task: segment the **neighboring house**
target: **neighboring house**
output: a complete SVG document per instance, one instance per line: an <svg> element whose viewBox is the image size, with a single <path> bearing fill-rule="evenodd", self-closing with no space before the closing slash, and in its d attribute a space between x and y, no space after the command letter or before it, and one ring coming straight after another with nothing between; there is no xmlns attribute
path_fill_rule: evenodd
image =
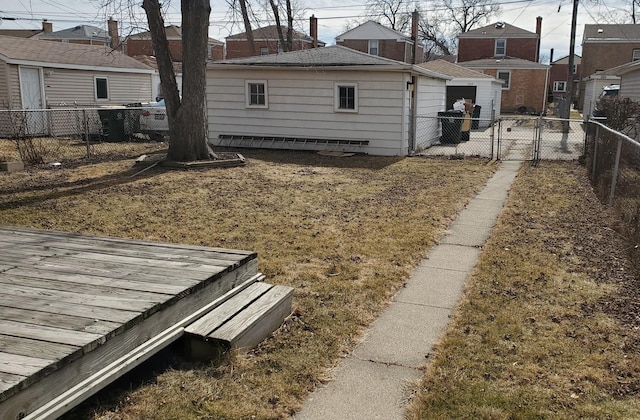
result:
<svg viewBox="0 0 640 420"><path fill-rule="evenodd" d="M494 77L503 82L501 100L501 113L531 113L538 114L546 108L546 83L549 66L516 58L503 58L501 59L485 59L459 63L463 66Z"/></svg>
<svg viewBox="0 0 640 420"><path fill-rule="evenodd" d="M53 32L42 32L34 37L41 40L56 41L67 43L78 44L110 46L111 38L107 31L97 27L88 25L79 25L75 27Z"/></svg>
<svg viewBox="0 0 640 420"><path fill-rule="evenodd" d="M153 56L155 55L151 39L151 35L149 31L144 31L127 37L125 51L128 56ZM174 62L182 62L183 53L182 46L182 30L180 26L170 25L165 28L171 57ZM223 58L224 54L224 43L209 37L208 42L207 56L208 60L219 60Z"/></svg>
<svg viewBox="0 0 640 420"><path fill-rule="evenodd" d="M582 42L582 59L581 64L583 77L588 77L596 73L630 62L640 60L640 25L632 24L585 24ZM581 82L579 97L579 104L586 104L585 90L586 84Z"/></svg>
<svg viewBox="0 0 640 420"><path fill-rule="evenodd" d="M537 17L536 22L536 29L535 33L501 22L466 32L458 36L458 64L489 75L503 81L501 101L501 112L512 112L541 113L546 110L546 93L548 66L539 63L540 40L542 24L542 17Z"/></svg>
<svg viewBox="0 0 640 420"><path fill-rule="evenodd" d="M571 89L567 84L569 73L569 56L564 57L551 62L550 66L549 81L549 85L548 89L552 94L554 98L562 98L567 97ZM572 78L574 85L574 96L572 99L572 103L577 100L579 85L581 79L580 75L581 67L581 57L575 54L574 57L573 68L571 72Z"/></svg>
<svg viewBox="0 0 640 420"><path fill-rule="evenodd" d="M458 63L491 58L512 57L535 62L539 62L539 55L542 18L538 17L536 21L536 32L534 33L514 26L504 22L499 22L463 33L458 36Z"/></svg>
<svg viewBox="0 0 640 420"><path fill-rule="evenodd" d="M336 44L370 54L408 63L414 63L413 59L414 51L414 40L411 36L407 36L373 21L368 21L336 37ZM418 46L416 64L422 62L424 57L424 47L419 43Z"/></svg>
<svg viewBox="0 0 640 420"><path fill-rule="evenodd" d="M452 109L455 101L463 98L470 101L474 104L480 106L479 127L488 127L494 119L500 117L501 98L503 81L497 79L489 75L452 63L442 60L435 60L419 64L418 66L437 73L443 74L452 78L446 82L447 89L446 94L446 109Z"/></svg>
<svg viewBox="0 0 640 420"><path fill-rule="evenodd" d="M0 36L9 36L23 38L31 38L42 33L51 33L53 30L53 24L45 19L42 22L42 29L31 30L27 29L0 29Z"/></svg>
<svg viewBox="0 0 640 420"><path fill-rule="evenodd" d="M0 97L5 102L0 105L2 109L38 109L68 106L88 106L131 103L152 100L152 82L153 69L127 56L103 46L93 46L0 36Z"/></svg>
<svg viewBox="0 0 640 420"><path fill-rule="evenodd" d="M436 112L445 110L446 81L448 77L417 66L371 55L340 46L328 47L241 59L226 60L208 64L207 83L207 102L210 141L214 144L238 147L266 147L290 149L352 151L380 155L403 156L436 143L440 136ZM416 115L434 117L429 126L416 131L413 121Z"/></svg>
<svg viewBox="0 0 640 420"><path fill-rule="evenodd" d="M255 49L253 54L246 32L232 35L225 38L226 42L226 46L225 59L232 59L248 57L255 55L262 55L277 54L284 51L284 46L281 44L276 24L252 30ZM292 31L292 45L293 51L304 50L319 47L324 47L325 43L317 39L317 22L313 16L311 19L311 31L314 36L310 36L295 30ZM283 26L282 29L284 38L286 43L288 27Z"/></svg>

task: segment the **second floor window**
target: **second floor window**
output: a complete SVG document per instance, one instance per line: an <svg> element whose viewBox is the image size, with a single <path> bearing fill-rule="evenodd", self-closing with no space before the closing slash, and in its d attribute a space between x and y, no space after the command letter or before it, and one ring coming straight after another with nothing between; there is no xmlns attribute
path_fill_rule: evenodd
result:
<svg viewBox="0 0 640 420"><path fill-rule="evenodd" d="M378 42L378 40L369 40L368 49L368 53L372 55L379 55Z"/></svg>
<svg viewBox="0 0 640 420"><path fill-rule="evenodd" d="M506 54L506 40L504 39L497 39L495 42L495 56L505 56Z"/></svg>
<svg viewBox="0 0 640 420"><path fill-rule="evenodd" d="M640 49L634 49L632 55L632 61L635 61L633 62L640 60Z"/></svg>
<svg viewBox="0 0 640 420"><path fill-rule="evenodd" d="M560 92L565 92L566 90L566 82L564 81L555 81L553 85L553 91Z"/></svg>

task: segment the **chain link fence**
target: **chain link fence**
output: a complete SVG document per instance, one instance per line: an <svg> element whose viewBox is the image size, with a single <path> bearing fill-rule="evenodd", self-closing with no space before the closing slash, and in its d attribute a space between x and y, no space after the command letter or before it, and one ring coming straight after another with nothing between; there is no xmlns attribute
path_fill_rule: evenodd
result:
<svg viewBox="0 0 640 420"><path fill-rule="evenodd" d="M640 142L626 134L614 130L597 121L589 120L587 124L587 134L586 139L587 157L586 161L588 173L595 192L601 201L607 204L617 215L621 222L620 231L633 244L638 244L640 240Z"/></svg>
<svg viewBox="0 0 640 420"><path fill-rule="evenodd" d="M548 160L578 160L584 153L584 136L583 121L521 115L503 116L495 120L474 118L450 112L441 114L437 117L417 116L416 121L417 153L421 155L460 157L464 156L503 160L527 160L531 161Z"/></svg>
<svg viewBox="0 0 640 420"><path fill-rule="evenodd" d="M73 161L87 158L96 159L105 159L125 157L132 157L167 148L163 136L166 132L166 113L163 120L155 120L148 108L116 106L99 108L74 108L31 110L0 110L0 161L22 160L26 166ZM165 113L164 108L158 108L155 113Z"/></svg>

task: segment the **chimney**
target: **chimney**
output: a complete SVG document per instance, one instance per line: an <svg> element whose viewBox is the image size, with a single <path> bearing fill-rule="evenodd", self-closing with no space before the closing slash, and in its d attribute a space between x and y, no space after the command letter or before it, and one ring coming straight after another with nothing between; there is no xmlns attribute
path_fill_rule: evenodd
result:
<svg viewBox="0 0 640 420"><path fill-rule="evenodd" d="M538 35L537 44L537 49L536 53L535 62L539 62L540 54L541 33L542 25L542 17L538 16L536 19L536 34Z"/></svg>
<svg viewBox="0 0 640 420"><path fill-rule="evenodd" d="M553 62L554 54L554 48L551 48L550 51L550 64L554 63Z"/></svg>
<svg viewBox="0 0 640 420"><path fill-rule="evenodd" d="M419 44L418 33L419 13L416 9L412 13L411 37L413 41L413 52L411 62L411 64L414 64L422 62L422 60L419 60L417 56L418 54L418 46Z"/></svg>
<svg viewBox="0 0 640 420"><path fill-rule="evenodd" d="M52 23L47 21L47 19L44 19L42 22L42 32L45 33L49 33L53 32L53 25Z"/></svg>
<svg viewBox="0 0 640 420"><path fill-rule="evenodd" d="M310 18L310 36L312 37L313 41L313 48L317 48L318 46L318 30L317 19L313 14Z"/></svg>
<svg viewBox="0 0 640 420"><path fill-rule="evenodd" d="M114 20L111 16L108 21L108 33L110 37L110 48L115 51L120 46L120 42L118 26L118 21Z"/></svg>

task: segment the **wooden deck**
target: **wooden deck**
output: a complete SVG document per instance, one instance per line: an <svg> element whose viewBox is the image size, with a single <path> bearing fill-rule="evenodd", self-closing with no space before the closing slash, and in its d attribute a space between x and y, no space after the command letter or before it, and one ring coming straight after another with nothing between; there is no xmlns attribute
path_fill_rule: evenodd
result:
<svg viewBox="0 0 640 420"><path fill-rule="evenodd" d="M214 302L224 301L244 284L251 284L258 275L256 254L252 252L117 239L89 237L69 233L0 227L0 419L41 418L54 418L78 403L74 398L89 396L114 379L113 374L122 374L181 336L185 327L209 311Z"/></svg>

